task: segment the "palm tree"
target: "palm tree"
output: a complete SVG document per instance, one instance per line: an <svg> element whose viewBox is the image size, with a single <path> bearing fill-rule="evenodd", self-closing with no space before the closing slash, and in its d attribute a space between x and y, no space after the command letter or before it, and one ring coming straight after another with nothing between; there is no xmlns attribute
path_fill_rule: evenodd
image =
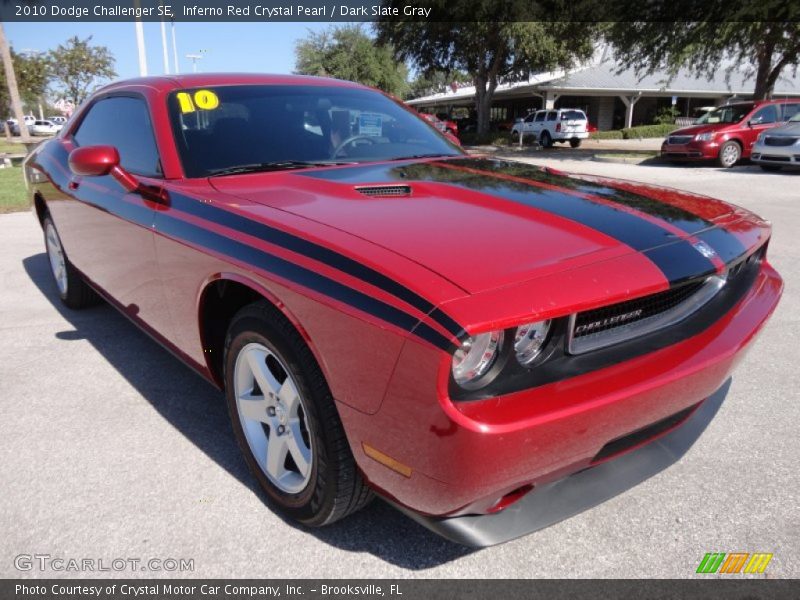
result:
<svg viewBox="0 0 800 600"><path fill-rule="evenodd" d="M23 143L30 143L29 132L25 121L14 68L9 46L5 35L2 23L0 23L0 52L4 66L13 111L14 115L18 122Z"/></svg>

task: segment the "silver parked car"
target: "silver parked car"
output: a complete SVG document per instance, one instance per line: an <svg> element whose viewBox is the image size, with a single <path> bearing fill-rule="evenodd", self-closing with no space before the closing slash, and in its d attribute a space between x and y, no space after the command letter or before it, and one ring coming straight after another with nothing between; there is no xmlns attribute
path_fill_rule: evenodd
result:
<svg viewBox="0 0 800 600"><path fill-rule="evenodd" d="M800 112L796 112L785 125L769 129L761 133L753 147L750 160L760 165L765 171L777 171L784 167L800 166Z"/></svg>

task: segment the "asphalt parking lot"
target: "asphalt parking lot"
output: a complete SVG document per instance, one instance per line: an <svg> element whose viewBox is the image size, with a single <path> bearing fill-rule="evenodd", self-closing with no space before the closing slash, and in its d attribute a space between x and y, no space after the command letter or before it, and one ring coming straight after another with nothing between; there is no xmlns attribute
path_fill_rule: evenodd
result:
<svg viewBox="0 0 800 600"><path fill-rule="evenodd" d="M506 545L475 551L451 544L426 531L378 500L346 521L312 532L284 522L267 508L245 468L231 432L222 396L106 305L76 313L60 307L35 218L29 213L0 215L0 387L4 418L0 419L0 577L71 577L92 573L17 571L13 561L20 553L111 560L117 558L194 559L194 571L169 575L200 577L422 577L429 578L692 577L705 552L773 552L767 577L800 577L800 393L800 285L800 173L767 174L749 165L726 171L709 167L635 166L594 162L560 149L523 159L559 168L657 183L723 198L750 208L774 223L770 259L786 280L785 296L773 318L735 374L729 395L710 427L682 461L630 491L576 517ZM101 574L160 576L162 572Z"/></svg>

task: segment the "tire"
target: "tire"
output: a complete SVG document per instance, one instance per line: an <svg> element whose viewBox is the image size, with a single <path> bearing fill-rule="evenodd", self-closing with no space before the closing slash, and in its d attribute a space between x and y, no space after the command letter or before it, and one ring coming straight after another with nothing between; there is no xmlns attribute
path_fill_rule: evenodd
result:
<svg viewBox="0 0 800 600"><path fill-rule="evenodd" d="M541 135L540 139L540 143L543 148L551 148L553 145L553 141L551 136L548 131L544 131Z"/></svg>
<svg viewBox="0 0 800 600"><path fill-rule="evenodd" d="M227 334L224 353L226 399L234 433L248 466L273 507L288 517L309 526L323 526L341 519L366 505L373 498L357 467L330 391L314 356L293 326L278 310L265 300L244 307L235 315ZM265 393L262 387L269 387L271 391ZM254 369L259 371L260 385Z"/></svg>
<svg viewBox="0 0 800 600"><path fill-rule="evenodd" d="M582 140L577 138L572 138L574 139L570 139L569 143L572 148L578 148L581 146Z"/></svg>
<svg viewBox="0 0 800 600"><path fill-rule="evenodd" d="M741 157L741 147L736 141L727 141L720 148L717 160L720 167L727 168L731 168L738 162Z"/></svg>
<svg viewBox="0 0 800 600"><path fill-rule="evenodd" d="M781 166L777 165L773 165L759 164L760 168L764 171L769 172L779 172L782 168Z"/></svg>
<svg viewBox="0 0 800 600"><path fill-rule="evenodd" d="M71 309L81 309L97 304L101 298L88 285L70 262L64 250L56 228L50 216L46 215L42 223L44 235L45 246L53 277L62 303Z"/></svg>

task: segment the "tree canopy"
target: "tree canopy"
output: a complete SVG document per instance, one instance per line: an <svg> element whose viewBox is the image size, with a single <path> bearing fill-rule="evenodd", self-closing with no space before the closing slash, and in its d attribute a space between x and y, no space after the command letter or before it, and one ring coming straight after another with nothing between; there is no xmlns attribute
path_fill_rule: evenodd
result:
<svg viewBox="0 0 800 600"><path fill-rule="evenodd" d="M104 46L95 46L91 45L92 36L82 40L75 35L49 53L49 59L53 81L57 89L67 100L71 100L77 106L83 102L101 80L115 77L114 58L110 51Z"/></svg>
<svg viewBox="0 0 800 600"><path fill-rule="evenodd" d="M476 88L476 105L478 134L488 133L490 110L493 94L500 83L524 80L534 73L569 67L592 56L598 26L593 23L567 22L515 22L514 3L478 3L471 7L473 22L444 22L422 21L413 22L381 21L376 24L379 42L392 45L397 59L410 61L424 76L438 71L449 73L460 71L468 74Z"/></svg>
<svg viewBox="0 0 800 600"><path fill-rule="evenodd" d="M50 72L49 63L44 55L30 53L20 54L11 49L11 53L20 96L24 104L30 108L41 102L46 91L50 78ZM4 70L0 69L0 108L4 115L11 113L9 91Z"/></svg>
<svg viewBox="0 0 800 600"><path fill-rule="evenodd" d="M311 32L307 38L299 42L296 47L296 73L300 74L332 77L353 81L374 87L396 96L403 97L408 89L407 77L408 73L406 65L402 62L395 60L391 47L376 47L375 41L368 35L360 25L345 25L317 33Z"/></svg>
<svg viewBox="0 0 800 600"><path fill-rule="evenodd" d="M673 75L682 67L697 75L710 78L722 68L729 74L743 67L745 76L753 80L753 98L760 99L770 97L781 74L791 70L795 75L800 61L800 23L796 21L745 21L735 22L714 20L695 22L663 22L650 20L641 22L609 24L606 36L617 50L617 57L622 67L632 67L640 74L649 74L664 69ZM776 15L770 8L771 0L764 0L764 4L755 2L750 10L765 10L764 15ZM658 14L643 13L640 17L658 19ZM758 16L741 13L740 18Z"/></svg>

